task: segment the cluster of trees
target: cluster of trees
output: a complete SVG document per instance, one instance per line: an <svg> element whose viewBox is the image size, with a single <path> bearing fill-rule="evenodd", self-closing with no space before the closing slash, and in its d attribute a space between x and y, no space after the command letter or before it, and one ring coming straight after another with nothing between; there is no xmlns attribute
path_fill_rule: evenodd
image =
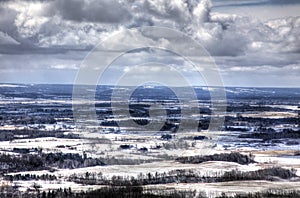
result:
<svg viewBox="0 0 300 198"><path fill-rule="evenodd" d="M83 156L77 153L44 153L40 155L40 156L45 164L50 167L56 167L66 169L70 169L86 167L102 165L106 165L98 158L94 158Z"/></svg>
<svg viewBox="0 0 300 198"><path fill-rule="evenodd" d="M7 154L0 154L0 173L15 172L22 171L26 171L41 170L43 167L44 169L44 164L40 156L28 154L20 156L16 156Z"/></svg>
<svg viewBox="0 0 300 198"><path fill-rule="evenodd" d="M46 137L66 138L71 139L76 139L80 138L78 134L71 133L65 134L64 135L64 131L49 131L34 129L24 129L20 130L0 130L0 141L11 141L17 139L30 139Z"/></svg>
<svg viewBox="0 0 300 198"><path fill-rule="evenodd" d="M126 158L117 158L113 156L109 156L111 157L101 157L97 159L101 160L104 164L111 165L137 165L145 163L150 163L154 161L159 161L155 159L142 159Z"/></svg>
<svg viewBox="0 0 300 198"><path fill-rule="evenodd" d="M2 112L1 122L4 123L14 125L22 125L39 124L55 124L56 122L55 118L52 113L51 115L50 113L43 116L40 114L41 115L32 116L28 116L24 115L24 113L20 111L20 108L17 108L13 109L10 110L14 111L19 111L19 112L15 114L9 113L10 109L7 109L5 110L9 112ZM32 109L28 108L26 108L26 110L29 109L30 112L36 113L35 108Z"/></svg>
<svg viewBox="0 0 300 198"><path fill-rule="evenodd" d="M164 191L145 189L141 186L122 186L118 187L114 186L109 186L107 187L103 187L99 189L90 191L86 191L76 192L70 188L66 189L61 189L61 188L54 190L45 191L41 191L37 188L34 192L29 190L25 192L15 191L0 192L0 197L5 197L10 198L14 197L31 198L113 198L172 198L203 198L205 197L203 193L197 193L196 191L188 190L183 191L175 190L168 190Z"/></svg>
<svg viewBox="0 0 300 198"><path fill-rule="evenodd" d="M275 129L274 129L271 127L257 127L255 130L255 132L268 132L269 133L276 132Z"/></svg>
<svg viewBox="0 0 300 198"><path fill-rule="evenodd" d="M153 159L136 159L126 158L106 157L93 158L83 155L76 153L42 153L40 150L36 153L27 152L27 149L23 150L16 149L18 150L14 151L23 154L21 155L12 155L4 153L0 154L0 174L5 173L23 171L48 170L50 170L54 168L69 169L81 168L85 167L109 165L137 165L139 164L153 162ZM33 148L29 151L34 150Z"/></svg>
<svg viewBox="0 0 300 198"><path fill-rule="evenodd" d="M141 173L136 177L122 176L114 176L110 178L103 176L101 172L99 173L91 172L87 172L83 174L77 174L75 173L68 177L68 181L74 182L86 185L98 185L121 186L130 186L162 184L173 183L194 183L207 182L205 183L218 182L234 181L245 180L273 180L277 178L285 179L289 179L298 176L295 174L295 170L284 169L282 168L274 167L272 168L263 169L255 171L243 172L236 170L225 172L217 172L209 174L202 174L198 172L191 170L175 170L167 172L161 173L156 172L155 174L149 173L145 174Z"/></svg>
<svg viewBox="0 0 300 198"><path fill-rule="evenodd" d="M194 164L201 163L208 161L218 161L235 162L240 164L245 165L252 163L256 163L255 162L253 159L254 156L250 155L244 155L237 152L233 152L229 153L223 153L210 155L202 156L196 156L180 157L175 160L181 163L190 163Z"/></svg>
<svg viewBox="0 0 300 198"><path fill-rule="evenodd" d="M3 198L13 198L17 197L28 198L66 198L81 197L80 194L84 194L88 192L74 193L72 192L71 188L67 189L62 189L60 188L56 190L49 190L48 192L44 191L41 192L40 190L40 186L34 185L33 188L29 188L25 191L19 191L16 186L1 186L0 191L0 197Z"/></svg>
<svg viewBox="0 0 300 198"><path fill-rule="evenodd" d="M296 117L275 118L253 117L244 117L240 116L236 117L232 116L226 116L225 119L225 126L227 126L227 130L231 129L230 128L230 126L237 126L237 124L238 122L247 123L247 126L251 127L258 128L257 130L262 129L260 130L264 131L264 129L271 128L275 125L284 124L290 124L292 125L299 122L299 119Z"/></svg>
<svg viewBox="0 0 300 198"><path fill-rule="evenodd" d="M281 132L259 132L244 134L239 135L239 138L249 138L262 139L265 141L271 140L274 139L290 138L291 139L300 139L300 130L285 129Z"/></svg>
<svg viewBox="0 0 300 198"><path fill-rule="evenodd" d="M297 117L293 117L277 118L270 118L252 117L239 117L241 118L237 118L236 120L248 122L250 125L251 123L255 126L268 127L280 124L294 124L299 122L297 121L299 121Z"/></svg>
<svg viewBox="0 0 300 198"><path fill-rule="evenodd" d="M115 176L115 175L110 178L102 175L102 173L87 172L84 174L73 174L67 179L70 181L87 185L100 185L123 186L134 186L141 185L160 184L175 183L180 181L181 182L189 183L194 182L199 182L203 179L196 173L183 170L184 171L178 171L173 172L173 171L161 173L156 172L155 174L149 173L144 174L140 173L137 177L121 176Z"/></svg>
<svg viewBox="0 0 300 198"><path fill-rule="evenodd" d="M233 196L228 196L224 193L220 196L217 198L284 198L300 198L300 191L294 190L290 190L274 189L270 189L265 191L252 193L237 194Z"/></svg>
<svg viewBox="0 0 300 198"><path fill-rule="evenodd" d="M84 193L80 193L76 194L76 196L81 197L88 198L86 197L93 198L112 198L110 197L119 198L125 198L123 197L130 198L205 198L204 194L201 193L197 194L196 191L188 190L184 191L172 190L154 190L144 189L143 187L139 186L132 186L114 187L110 186L112 187L106 187L93 191Z"/></svg>
<svg viewBox="0 0 300 198"><path fill-rule="evenodd" d="M242 172L237 170L233 170L229 172L225 172L222 177L222 181L229 181L248 180L272 180L278 178L285 179L289 179L293 177L297 177L296 172L296 170L292 169L293 170L286 169L279 167L273 167L271 168L261 169L259 170L246 172Z"/></svg>
<svg viewBox="0 0 300 198"><path fill-rule="evenodd" d="M250 128L241 127L237 127L225 126L224 129L226 131L233 131L246 132L250 130Z"/></svg>
<svg viewBox="0 0 300 198"><path fill-rule="evenodd" d="M4 180L13 181L20 181L20 180L24 181L37 180L41 180L52 181L57 180L57 177L55 175L45 174L40 175L32 174L16 174L14 175L4 175L3 178Z"/></svg>
<svg viewBox="0 0 300 198"><path fill-rule="evenodd" d="M26 154L19 156L12 155L6 154L0 154L0 173L14 172L23 171L30 171L37 170L50 169L54 167L62 168L66 169L66 168L70 169L86 167L93 166L102 165L106 165L100 159L96 158L88 158L77 153L41 153L39 154Z"/></svg>
<svg viewBox="0 0 300 198"><path fill-rule="evenodd" d="M204 192L197 192L193 190L189 190L181 191L174 189L164 190L143 188L142 186L107 186L96 190L88 191L84 191L78 192L74 191L70 188L66 189L58 188L60 189L45 191L41 191L38 189L33 190L28 190L24 192L19 191L12 187L1 187L0 192L0 197L7 198L19 197L26 198L113 198L166 198L203 198L207 197ZM230 196L223 193L216 198L279 198L283 197L288 198L300 198L300 191L292 190L270 189L268 190L259 192L251 193L238 193L234 195Z"/></svg>
<svg viewBox="0 0 300 198"><path fill-rule="evenodd" d="M162 146L163 148L168 150L181 149L186 149L194 145L192 144L194 143L190 144L188 143L190 142L183 140L177 140L175 141L167 142L162 144Z"/></svg>
<svg viewBox="0 0 300 198"><path fill-rule="evenodd" d="M271 111L275 111L279 112L281 111L285 111L285 109L277 107L273 107L265 105L261 105L257 106L257 105L242 104L237 104L231 103L231 104L227 106L227 111L230 112L258 112Z"/></svg>

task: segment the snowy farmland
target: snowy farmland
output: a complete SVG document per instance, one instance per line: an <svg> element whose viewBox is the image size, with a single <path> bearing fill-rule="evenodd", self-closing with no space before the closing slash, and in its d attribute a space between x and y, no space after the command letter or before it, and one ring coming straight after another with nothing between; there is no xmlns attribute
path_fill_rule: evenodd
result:
<svg viewBox="0 0 300 198"><path fill-rule="evenodd" d="M227 112L221 112L217 115L211 116L211 105L208 99L194 101L182 108L199 108L200 115L194 114L189 116L181 117L180 107L175 99L163 94L162 87L158 91L166 104L155 108L155 112L164 109L169 117L159 131L139 131L131 127L123 126L130 120L143 126L152 120L149 116L149 107L155 100L146 98L150 88L140 101L135 100L130 107L130 117L122 116L123 110L118 110L119 115L114 115L110 108L108 86L99 91L103 94L95 102L96 115L99 120L99 125L80 126L81 122L75 123L72 110L72 104L69 87L48 87L47 95L43 92L44 88L26 85L27 89L26 93L21 92L19 86L0 86L1 93L0 106L0 151L1 183L8 189L16 189L21 193L32 193L54 191L58 189L70 189L74 192L91 191L111 186L128 186L137 185L154 193L163 191L196 191L199 195L204 193L208 197L216 197L225 193L230 196L235 194L266 191L272 189L299 190L300 174L300 143L298 102L297 95L282 102L282 97L280 90L276 90L276 94L268 99L261 97L268 93L275 94L269 90L228 88L229 95L227 108ZM191 131L176 131L180 125L180 119L198 121L198 129ZM209 131L210 118L225 117L223 126L218 130ZM207 96L207 90L197 86L196 93ZM153 120L159 121L163 117L158 117ZM284 95L289 90L283 90ZM296 90L290 90L291 95ZM34 96L32 92L40 93ZM77 100L77 104L84 104Z"/></svg>

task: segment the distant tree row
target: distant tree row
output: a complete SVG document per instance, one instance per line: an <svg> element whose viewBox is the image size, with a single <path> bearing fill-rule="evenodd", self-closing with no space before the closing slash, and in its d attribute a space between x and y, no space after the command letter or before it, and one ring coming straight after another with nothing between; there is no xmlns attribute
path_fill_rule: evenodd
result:
<svg viewBox="0 0 300 198"><path fill-rule="evenodd" d="M17 139L29 139L47 137L65 138L72 139L76 139L80 138L78 134L70 133L66 134L65 135L63 130L57 131L47 131L35 129L24 129L20 130L0 130L0 141L11 141Z"/></svg>
<svg viewBox="0 0 300 198"><path fill-rule="evenodd" d="M63 189L53 190L46 192L38 193L39 198L203 198L205 197L203 193L198 193L198 195L196 191L189 190L183 191L175 190L171 190L161 191L145 189L141 186L122 186L118 187L114 186L107 187L103 187L97 190L82 192L74 192L69 189Z"/></svg>
<svg viewBox="0 0 300 198"><path fill-rule="evenodd" d="M259 170L247 172L237 171L239 170L234 170L229 172L225 172L223 176L222 177L222 181L229 181L248 180L273 180L277 178L285 179L289 179L293 177L297 177L295 168L291 170L278 167L273 167L271 168L261 169Z"/></svg>
<svg viewBox="0 0 300 198"><path fill-rule="evenodd" d="M175 160L182 163L190 163L195 164L202 163L208 161L218 161L235 162L244 165L252 163L256 163L255 162L253 159L254 156L250 155L244 155L237 152L233 152L229 153L223 153L210 155L202 156L196 156L180 157Z"/></svg>
<svg viewBox="0 0 300 198"><path fill-rule="evenodd" d="M238 170L234 170L226 172L215 172L208 175L190 170L175 170L167 172L161 173L145 173L147 174L140 173L137 177L121 176L117 176L115 175L110 178L105 176L100 173L91 172L81 173L77 174L75 173L69 176L68 181L79 183L85 185L99 185L122 186L128 186L151 185L157 184L180 183L199 183L204 182L208 183L215 182L225 182L229 181L250 180L276 180L276 178L289 179L295 177L299 177L295 174L295 170L284 169L279 167L271 167L273 168L268 168L254 171L242 172Z"/></svg>
<svg viewBox="0 0 300 198"><path fill-rule="evenodd" d="M77 153L42 153L40 154L24 154L20 156L5 154L0 154L0 173L5 173L23 171L28 171L41 170L50 169L54 167L66 169L66 168L70 169L86 167L93 166L102 165L106 165L100 159L94 158L87 158Z"/></svg>
<svg viewBox="0 0 300 198"><path fill-rule="evenodd" d="M296 139L300 139L300 130L285 129L281 132L259 132L244 134L239 135L239 138L249 138L262 139L265 141L275 139L281 139L285 138Z"/></svg>
<svg viewBox="0 0 300 198"><path fill-rule="evenodd" d="M7 175L3 176L4 181L5 180L12 181L21 181L19 180L24 181L37 180L41 180L52 181L57 180L57 177L55 175L47 174L38 175L34 174L16 174L12 175Z"/></svg>
<svg viewBox="0 0 300 198"><path fill-rule="evenodd" d="M239 193L235 195L231 196L226 195L225 193L222 193L222 195L216 198L300 198L300 191L296 190L292 190L276 189L268 189L268 190L260 192L248 193Z"/></svg>
<svg viewBox="0 0 300 198"><path fill-rule="evenodd" d="M203 198L207 197L204 192L197 192L193 190L181 190L171 189L167 190L155 189L148 189L141 186L111 186L103 187L99 189L90 191L82 191L78 192L74 191L70 188L60 188L55 190L41 191L38 189L32 190L28 189L27 191L23 192L17 190L12 187L8 186L9 187L0 187L0 197L7 198L19 197L26 198L113 198L177 198ZM289 198L300 198L300 191L295 190L273 189L269 189L264 191L251 193L238 193L234 195L229 196L224 192L216 198L282 198L280 197Z"/></svg>

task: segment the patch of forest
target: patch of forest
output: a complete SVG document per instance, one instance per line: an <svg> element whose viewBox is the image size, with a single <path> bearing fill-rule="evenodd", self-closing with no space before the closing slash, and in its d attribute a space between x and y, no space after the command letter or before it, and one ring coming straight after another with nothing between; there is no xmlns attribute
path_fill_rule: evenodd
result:
<svg viewBox="0 0 300 198"><path fill-rule="evenodd" d="M265 141L275 139L281 139L285 138L294 139L299 139L300 137L300 132L299 130L285 129L281 132L258 132L243 134L241 134L237 137L242 138L250 138L261 139Z"/></svg>
<svg viewBox="0 0 300 198"><path fill-rule="evenodd" d="M145 173L147 174L140 173L137 177L121 176L117 176L115 175L110 178L104 176L101 172L97 173L93 172L79 173L80 174L75 173L69 176L68 181L69 181L85 185L100 185L123 186L152 185L162 184L177 183L200 183L204 182L207 183L222 182L235 181L258 180L267 180L272 181L280 179L289 179L299 177L295 174L295 170L286 169L278 167L273 167L271 168L262 169L254 171L242 172L238 170L234 170L226 172L218 172L212 173L208 176L192 170L173 170L168 172L160 173Z"/></svg>
<svg viewBox="0 0 300 198"><path fill-rule="evenodd" d="M61 188L45 191L41 191L37 185L34 191L28 190L24 192L18 191L13 187L5 187L0 193L0 197L4 197L11 198L15 197L30 198L113 198L154 198L205 198L207 197L204 192L197 192L193 190L182 190L170 189L166 190L152 189L151 190L143 188L142 186L111 186L105 187L95 190L84 191L78 192L74 191L70 188ZM226 195L226 193L222 193L216 198L283 198L281 197L290 198L300 198L300 191L295 190L273 189L269 189L267 190L258 192L250 193L238 193L232 196Z"/></svg>
<svg viewBox="0 0 300 198"><path fill-rule="evenodd" d="M27 129L23 129L21 130L0 130L0 141L11 141L17 139L30 139L46 137L66 138L71 139L76 139L80 138L78 134L71 133L65 134L64 135L64 131L54 131L36 130Z"/></svg>
<svg viewBox="0 0 300 198"><path fill-rule="evenodd" d="M252 155L247 155L241 154L237 152L232 152L230 153L223 153L210 155L202 156L194 156L180 157L175 160L178 161L178 162L186 164L187 163L195 164L202 163L208 161L216 161L235 162L244 165L250 164L251 163L255 163L255 162Z"/></svg>
<svg viewBox="0 0 300 198"><path fill-rule="evenodd" d="M23 171L47 170L50 170L54 168L73 169L78 168L101 165L106 165L99 159L83 157L82 155L75 153L42 153L40 154L26 154L18 156L14 155L4 154L0 154L0 173L18 172Z"/></svg>

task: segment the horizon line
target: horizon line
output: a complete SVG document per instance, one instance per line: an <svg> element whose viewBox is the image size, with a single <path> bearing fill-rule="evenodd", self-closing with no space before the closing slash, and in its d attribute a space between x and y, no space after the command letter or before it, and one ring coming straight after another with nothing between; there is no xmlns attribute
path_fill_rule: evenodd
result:
<svg viewBox="0 0 300 198"><path fill-rule="evenodd" d="M1 84L6 85L43 85L74 85L74 82L73 84L71 83L21 83L11 82L13 83L7 82L0 82L0 86ZM222 86L225 88L283 88L300 88L300 85L299 87L291 86L246 86L240 85L234 86L230 85L228 86ZM192 85L192 87L221 87L219 86L215 86L197 85ZM112 87L117 85L105 84L97 84L97 86L108 86ZM79 84L79 86L95 86L92 84ZM135 85L121 85L123 86L118 86L121 87L131 87ZM185 86L168 86L171 87L187 87ZM154 87L160 87L155 85L154 85ZM141 84L140 86L142 86Z"/></svg>

